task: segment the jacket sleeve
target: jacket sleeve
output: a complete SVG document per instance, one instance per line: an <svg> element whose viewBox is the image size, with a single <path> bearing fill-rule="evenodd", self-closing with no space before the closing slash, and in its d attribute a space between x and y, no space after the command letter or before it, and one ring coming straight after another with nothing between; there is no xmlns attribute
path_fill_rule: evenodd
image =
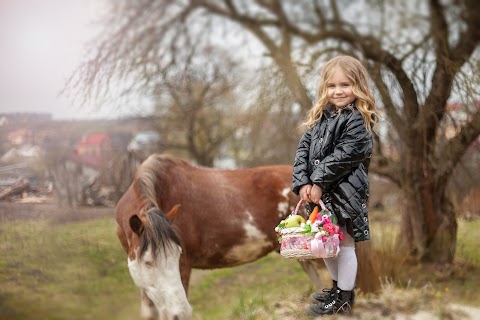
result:
<svg viewBox="0 0 480 320"><path fill-rule="evenodd" d="M308 129L303 135L298 145L295 157L293 168L293 182L292 191L298 195L301 187L306 184L312 184L308 170L309 154L311 138L312 129Z"/></svg>
<svg viewBox="0 0 480 320"><path fill-rule="evenodd" d="M356 111L351 114L340 137L336 142L333 152L322 159L318 165L314 166L310 179L315 184L320 186L324 191L329 189L337 182L352 171L352 169L358 166L367 158L371 156L372 150L372 138L371 134L366 128L364 124L363 118L360 112Z"/></svg>

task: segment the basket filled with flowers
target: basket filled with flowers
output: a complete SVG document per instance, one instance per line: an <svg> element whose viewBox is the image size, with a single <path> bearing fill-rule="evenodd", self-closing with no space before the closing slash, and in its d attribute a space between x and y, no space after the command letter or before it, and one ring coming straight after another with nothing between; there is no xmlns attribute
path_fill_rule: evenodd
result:
<svg viewBox="0 0 480 320"><path fill-rule="evenodd" d="M344 236L343 232L339 228L336 216L327 209L322 201L319 202L321 210L316 206L307 219L298 214L298 210L303 202L301 199L295 209L286 219L282 220L275 229L280 243L280 254L286 258L293 258L301 260L321 258L328 258L335 257L338 253L340 249L340 241Z"/></svg>

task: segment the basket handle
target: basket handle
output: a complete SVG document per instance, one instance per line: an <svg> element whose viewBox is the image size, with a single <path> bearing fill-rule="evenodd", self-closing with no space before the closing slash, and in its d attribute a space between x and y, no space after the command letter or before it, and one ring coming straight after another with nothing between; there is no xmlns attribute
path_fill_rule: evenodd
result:
<svg viewBox="0 0 480 320"><path fill-rule="evenodd" d="M301 198L297 205L295 209L292 213L292 215L294 215L298 213L299 209L301 206L303 202L303 201ZM319 203L322 210L328 210L322 200L320 198Z"/></svg>

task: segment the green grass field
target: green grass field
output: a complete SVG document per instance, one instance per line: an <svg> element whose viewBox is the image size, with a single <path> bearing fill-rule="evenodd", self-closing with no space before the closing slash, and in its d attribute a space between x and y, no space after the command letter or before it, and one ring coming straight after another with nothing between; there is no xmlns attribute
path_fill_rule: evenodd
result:
<svg viewBox="0 0 480 320"><path fill-rule="evenodd" d="M125 254L116 237L115 222L111 217L81 222L51 223L45 220L33 221L29 220L5 222L0 225L0 319L139 319L139 293L128 273ZM194 271L189 297L194 310L194 319L264 319L255 315L259 309L269 312L273 302L297 299L305 296L312 289L307 278L298 263L292 260L287 260L274 253L253 263L234 268L205 271ZM471 305L480 304L480 299L477 293L479 288L480 253L478 249L480 242L477 231L480 227L480 221L467 222L461 221L458 242L458 267L455 275L434 283L436 290L445 295L451 294L456 300L466 297ZM421 287L429 278L419 276L411 282Z"/></svg>

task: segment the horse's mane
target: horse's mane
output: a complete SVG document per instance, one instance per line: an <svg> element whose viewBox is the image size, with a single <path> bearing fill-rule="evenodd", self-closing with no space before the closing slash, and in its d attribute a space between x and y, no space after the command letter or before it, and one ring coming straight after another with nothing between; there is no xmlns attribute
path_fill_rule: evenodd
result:
<svg viewBox="0 0 480 320"><path fill-rule="evenodd" d="M141 165L137 171L134 181L134 187L140 199L141 203L140 202L141 207L145 209L150 205L154 205L155 207L159 208L157 201L158 201L157 187L158 183L171 173L171 166L189 166L187 161L168 155L161 155L155 154L148 157Z"/></svg>
<svg viewBox="0 0 480 320"><path fill-rule="evenodd" d="M169 171L172 165L188 165L187 161L167 155L159 155L155 154L147 158L138 169L134 181L134 188L140 200L140 216L144 216L144 232L141 238L140 251L140 257L147 249L150 244L152 247L152 251L155 256L160 246L165 253L167 240L171 240L181 246L181 242L177 232L173 227L171 220L166 217L159 205L157 192L158 188L158 184Z"/></svg>

